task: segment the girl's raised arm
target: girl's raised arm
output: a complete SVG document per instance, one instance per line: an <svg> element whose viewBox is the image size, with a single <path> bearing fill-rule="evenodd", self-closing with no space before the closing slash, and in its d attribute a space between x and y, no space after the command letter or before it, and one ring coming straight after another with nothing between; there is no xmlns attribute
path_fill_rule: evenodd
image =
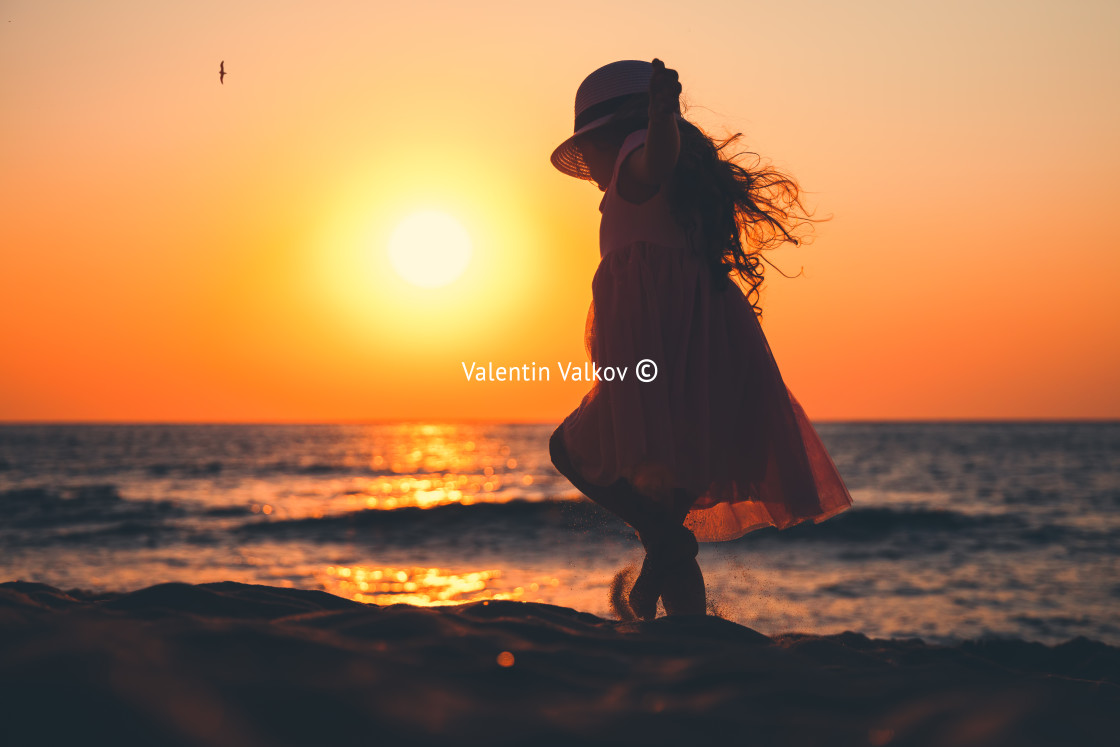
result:
<svg viewBox="0 0 1120 747"><path fill-rule="evenodd" d="M680 140L677 118L680 111L679 98L682 88L675 70L667 69L661 60L654 58L652 76L650 82L649 124L645 145L623 164L626 180L649 186L659 185L669 179L676 165L680 148Z"/></svg>

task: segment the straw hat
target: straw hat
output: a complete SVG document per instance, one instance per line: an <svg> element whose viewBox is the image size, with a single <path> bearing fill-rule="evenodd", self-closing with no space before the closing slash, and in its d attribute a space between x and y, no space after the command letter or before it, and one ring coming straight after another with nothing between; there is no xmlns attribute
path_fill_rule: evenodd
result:
<svg viewBox="0 0 1120 747"><path fill-rule="evenodd" d="M651 62L638 60L624 60L610 63L598 69L585 78L577 90L575 101L575 122L573 135L556 148L551 156L551 163L564 174L582 179L591 179L590 173L575 142L575 138L605 125L625 99L634 94L648 93L653 67Z"/></svg>

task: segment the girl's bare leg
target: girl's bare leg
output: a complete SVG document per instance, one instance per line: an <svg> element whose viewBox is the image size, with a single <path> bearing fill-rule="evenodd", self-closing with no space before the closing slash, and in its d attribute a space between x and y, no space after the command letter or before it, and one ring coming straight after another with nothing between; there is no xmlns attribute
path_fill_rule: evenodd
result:
<svg viewBox="0 0 1120 747"><path fill-rule="evenodd" d="M694 535L681 524L693 502L685 491L677 490L674 508L667 511L648 497L640 493L624 478L609 486L599 486L586 482L572 465L562 441L561 428L556 428L550 440L550 453L554 466L590 499L618 516L637 531L647 553L642 569L629 594L628 602L636 615L647 620L655 617L658 598L663 599L668 614L704 614L706 607L703 577L695 560L698 548ZM663 591L667 588L670 596L665 598Z"/></svg>
<svg viewBox="0 0 1120 747"><path fill-rule="evenodd" d="M652 500L637 492L629 482L621 478L610 486L595 485L586 481L573 467L562 440L561 429L557 427L550 440L550 456L555 467L562 474L578 489L594 502L618 516L637 531L641 535L644 531L648 534L656 532L663 520L656 513L657 506Z"/></svg>
<svg viewBox="0 0 1120 747"><path fill-rule="evenodd" d="M704 579L698 563L694 557L686 561L676 565L667 573L662 583L661 598L668 615L706 615L706 592Z"/></svg>
<svg viewBox="0 0 1120 747"><path fill-rule="evenodd" d="M655 532L639 533L646 550L646 554L641 571L630 592L628 601L635 614L647 620L655 618L657 602L660 597L665 602L667 614L687 614L691 608L682 608L680 603L665 597L666 583L669 578L676 575L678 570L683 564L694 563L698 547L694 535L680 524L668 519Z"/></svg>
<svg viewBox="0 0 1120 747"><path fill-rule="evenodd" d="M658 575L661 599L668 615L706 615L706 593L704 579L696 558L698 547L694 534L681 525L694 500L682 489L674 493L677 499L669 520L674 524L674 538L665 555L665 567Z"/></svg>

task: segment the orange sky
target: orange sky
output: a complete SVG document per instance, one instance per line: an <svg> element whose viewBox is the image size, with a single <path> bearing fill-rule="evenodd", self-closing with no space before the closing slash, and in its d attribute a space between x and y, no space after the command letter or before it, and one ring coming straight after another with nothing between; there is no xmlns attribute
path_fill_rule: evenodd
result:
<svg viewBox="0 0 1120 747"><path fill-rule="evenodd" d="M587 73L612 59L660 57L680 71L691 118L709 129L743 131L749 145L799 178L825 222L810 247L780 249L770 258L799 279L770 274L762 322L786 380L814 419L1120 417L1120 242L1115 225L1120 167L1120 6L1113 2L960 2L913 8L897 3L711 3L704 15L685 15L677 3L415 3L407 8L362 2L65 3L35 1L0 5L0 420L219 421L456 420L557 421L580 402L585 383L467 383L460 364L584 362L582 335L598 253L598 190L554 172L547 155L570 132L574 89ZM463 278L441 289L419 289L395 274L385 257L388 237L399 220L419 209L439 209L456 217L473 237L474 257Z"/></svg>

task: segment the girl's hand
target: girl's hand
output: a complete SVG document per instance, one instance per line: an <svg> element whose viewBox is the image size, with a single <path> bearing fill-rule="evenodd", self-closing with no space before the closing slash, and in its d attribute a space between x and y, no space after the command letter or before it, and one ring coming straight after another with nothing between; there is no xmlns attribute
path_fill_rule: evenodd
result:
<svg viewBox="0 0 1120 747"><path fill-rule="evenodd" d="M678 74L675 70L666 68L661 60L656 58L652 61L653 69L649 89L650 100L649 107L649 116L651 120L666 115L676 115L680 113L679 97L683 89L678 78Z"/></svg>

